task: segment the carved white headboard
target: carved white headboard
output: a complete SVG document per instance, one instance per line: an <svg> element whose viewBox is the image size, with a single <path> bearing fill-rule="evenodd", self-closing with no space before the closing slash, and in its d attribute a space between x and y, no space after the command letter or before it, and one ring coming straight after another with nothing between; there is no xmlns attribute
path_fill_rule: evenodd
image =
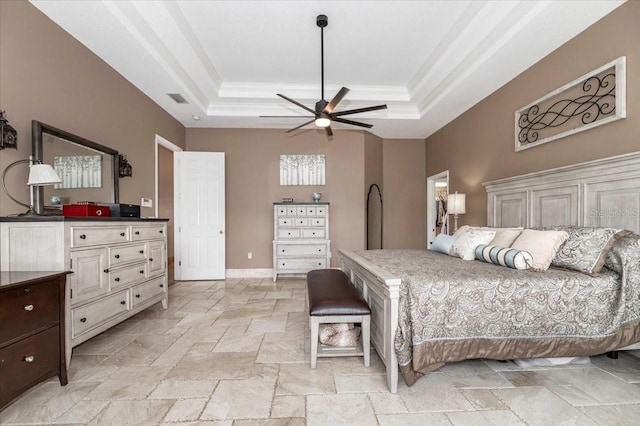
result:
<svg viewBox="0 0 640 426"><path fill-rule="evenodd" d="M514 226L532 227L568 225L624 228L640 234L640 152L628 154L512 177L484 183L488 198L487 209L487 226L505 227Z"/></svg>

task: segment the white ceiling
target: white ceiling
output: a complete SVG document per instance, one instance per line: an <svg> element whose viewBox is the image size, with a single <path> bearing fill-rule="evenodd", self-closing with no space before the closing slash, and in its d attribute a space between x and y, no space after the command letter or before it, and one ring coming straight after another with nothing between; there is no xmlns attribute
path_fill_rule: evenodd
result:
<svg viewBox="0 0 640 426"><path fill-rule="evenodd" d="M335 111L387 103L388 109L347 117L373 124L372 133L385 138L426 138L571 38L620 5L624 1L479 1L231 1L29 0L39 9L105 61L186 127L291 128L305 121L300 118L275 119L258 117L262 115L308 115L301 109L276 96L279 92L312 107L320 98L320 30L316 25L316 15L327 14L329 23L324 32L325 58L325 98L329 101L343 85L351 89ZM166 93L180 93L189 104L176 104ZM356 128L331 124L335 128Z"/></svg>

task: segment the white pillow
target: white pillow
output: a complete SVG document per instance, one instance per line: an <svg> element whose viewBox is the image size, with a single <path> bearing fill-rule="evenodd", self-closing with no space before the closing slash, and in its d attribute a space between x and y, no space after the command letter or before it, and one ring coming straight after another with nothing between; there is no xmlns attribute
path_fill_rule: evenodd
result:
<svg viewBox="0 0 640 426"><path fill-rule="evenodd" d="M436 236L431 245L430 250L440 252L445 254L450 255L452 246L456 240L456 237L447 235L448 234L441 233Z"/></svg>
<svg viewBox="0 0 640 426"><path fill-rule="evenodd" d="M563 231L542 231L525 229L516 239L511 246L512 248L529 252L533 259L531 266L535 269L542 270L547 270L555 256L558 249L568 237L568 233Z"/></svg>
<svg viewBox="0 0 640 426"><path fill-rule="evenodd" d="M520 229L499 229L489 245L493 246L506 247L510 247L511 245L521 233L523 231Z"/></svg>
<svg viewBox="0 0 640 426"><path fill-rule="evenodd" d="M475 250L478 245L483 244L487 244L495 237L495 231L484 229L472 229L467 230L458 237L452 246L451 255L459 257L464 260L475 260Z"/></svg>

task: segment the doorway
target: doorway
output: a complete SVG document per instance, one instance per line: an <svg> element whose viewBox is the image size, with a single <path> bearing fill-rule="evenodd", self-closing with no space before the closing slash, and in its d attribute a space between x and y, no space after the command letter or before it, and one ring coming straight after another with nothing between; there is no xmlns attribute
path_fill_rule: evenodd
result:
<svg viewBox="0 0 640 426"><path fill-rule="evenodd" d="M447 170L431 176L427 177L427 249L429 249L437 234L441 232L448 233L446 212L444 206L448 194L449 182L449 171Z"/></svg>
<svg viewBox="0 0 640 426"><path fill-rule="evenodd" d="M167 243L168 277L170 285L175 281L174 266L175 251L174 222L174 174L173 159L174 153L182 151L180 147L160 136L156 134L155 145L155 217L162 218L168 218L167 229Z"/></svg>

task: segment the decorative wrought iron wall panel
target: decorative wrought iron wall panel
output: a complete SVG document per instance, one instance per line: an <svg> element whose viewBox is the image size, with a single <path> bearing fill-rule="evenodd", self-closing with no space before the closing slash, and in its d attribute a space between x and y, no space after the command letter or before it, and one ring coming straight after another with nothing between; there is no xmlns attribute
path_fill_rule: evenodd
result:
<svg viewBox="0 0 640 426"><path fill-rule="evenodd" d="M516 111L515 118L515 150L519 151L626 117L626 57L621 57L567 84L551 93Z"/></svg>

